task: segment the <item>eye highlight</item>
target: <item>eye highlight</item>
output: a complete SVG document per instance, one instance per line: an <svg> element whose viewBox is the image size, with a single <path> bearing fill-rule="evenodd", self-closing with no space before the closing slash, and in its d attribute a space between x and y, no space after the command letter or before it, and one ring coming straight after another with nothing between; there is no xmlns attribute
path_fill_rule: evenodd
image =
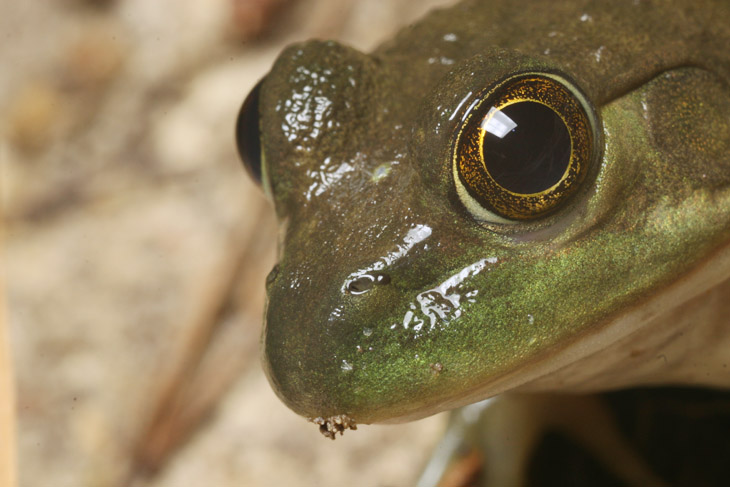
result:
<svg viewBox="0 0 730 487"><path fill-rule="evenodd" d="M460 199L473 216L479 220L497 223L514 223L539 218L555 210L576 192L586 175L593 155L594 137L593 121L584 97L563 78L552 74L526 73L507 78L485 94L465 116L465 121L457 133L453 150L453 176Z"/></svg>

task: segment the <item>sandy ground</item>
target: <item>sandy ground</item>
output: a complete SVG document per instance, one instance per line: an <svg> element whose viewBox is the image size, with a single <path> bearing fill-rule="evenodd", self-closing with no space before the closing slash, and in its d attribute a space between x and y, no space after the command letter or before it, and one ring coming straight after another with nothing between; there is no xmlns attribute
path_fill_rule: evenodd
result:
<svg viewBox="0 0 730 487"><path fill-rule="evenodd" d="M335 38L366 51L436 5L454 2L406 0L109 0L7 1L0 19L2 71L0 78L0 201L5 227L3 268L18 396L19 485L23 487L190 486L411 486L443 426L443 416L402 426L365 426L334 442L321 438L315 427L287 410L271 391L259 367L258 346L264 295L263 280L275 260L275 229L271 207L247 179L235 154L232 132L237 111L246 93L265 72L285 44L312 37Z"/></svg>

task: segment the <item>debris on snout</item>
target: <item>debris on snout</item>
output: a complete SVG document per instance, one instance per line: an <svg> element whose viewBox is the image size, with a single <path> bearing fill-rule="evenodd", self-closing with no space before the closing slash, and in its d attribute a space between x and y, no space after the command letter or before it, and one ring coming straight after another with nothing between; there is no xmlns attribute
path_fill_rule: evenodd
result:
<svg viewBox="0 0 730 487"><path fill-rule="evenodd" d="M351 418L346 415L337 415L326 418L319 417L309 420L319 426L319 430L324 436L334 440L336 435L339 432L341 436L346 429L356 430L357 428L356 422Z"/></svg>

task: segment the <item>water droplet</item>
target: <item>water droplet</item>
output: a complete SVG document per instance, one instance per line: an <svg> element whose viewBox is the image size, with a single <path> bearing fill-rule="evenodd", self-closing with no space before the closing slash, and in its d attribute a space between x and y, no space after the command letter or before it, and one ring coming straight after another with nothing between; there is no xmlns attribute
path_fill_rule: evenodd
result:
<svg viewBox="0 0 730 487"><path fill-rule="evenodd" d="M382 164L375 168L372 175L372 182L376 182L380 180L388 175L391 169L391 163L386 163Z"/></svg>

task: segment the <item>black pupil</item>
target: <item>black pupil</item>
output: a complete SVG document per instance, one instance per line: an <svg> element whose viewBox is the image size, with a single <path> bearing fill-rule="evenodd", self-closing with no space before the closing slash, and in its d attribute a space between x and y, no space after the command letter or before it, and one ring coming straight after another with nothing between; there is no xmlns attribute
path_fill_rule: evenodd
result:
<svg viewBox="0 0 730 487"><path fill-rule="evenodd" d="M253 179L259 183L261 182L261 152L259 122L259 94L262 81L260 81L251 91L245 100L239 113L236 128L236 142L239 154L245 166Z"/></svg>
<svg viewBox="0 0 730 487"><path fill-rule="evenodd" d="M493 116L484 128L486 132L483 145L483 156L486 167L493 179L501 186L511 192L521 194L529 194L538 193L548 189L561 180L569 164L571 149L570 135L564 122L551 108L536 102L525 101L509 105ZM513 126L515 124L505 135L502 131Z"/></svg>

